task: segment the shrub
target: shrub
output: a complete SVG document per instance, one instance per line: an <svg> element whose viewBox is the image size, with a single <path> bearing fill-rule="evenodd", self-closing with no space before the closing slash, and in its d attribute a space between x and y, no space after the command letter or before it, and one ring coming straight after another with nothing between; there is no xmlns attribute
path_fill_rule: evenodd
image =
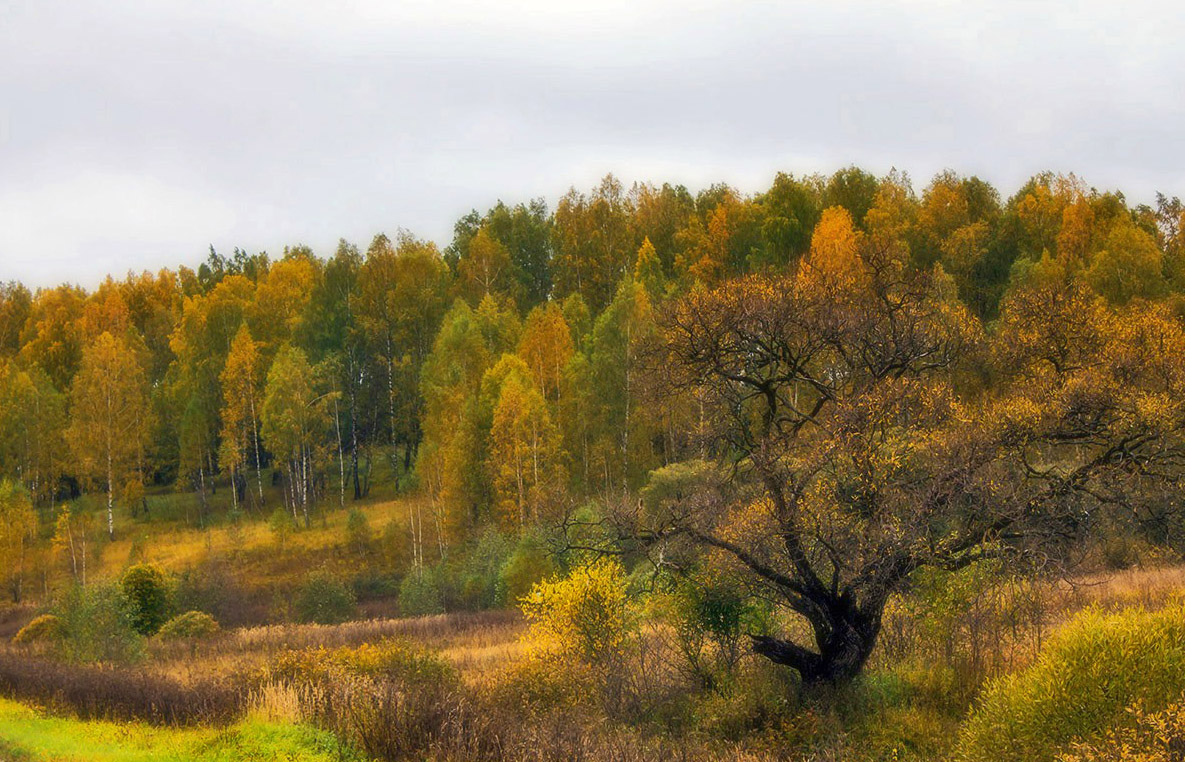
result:
<svg viewBox="0 0 1185 762"><path fill-rule="evenodd" d="M538 583L556 574L557 568L552 558L548 555L542 542L534 535L525 535L519 542L510 556L500 570L501 585L506 603L517 604Z"/></svg>
<svg viewBox="0 0 1185 762"><path fill-rule="evenodd" d="M1185 686L1185 607L1178 606L1151 613L1138 609L1108 616L1094 609L1077 616L1051 639L1030 668L991 683L965 727L959 744L963 759L1037 762L1054 759L1074 743L1092 740L1125 721L1125 708L1137 703L1155 713L1180 696Z"/></svg>
<svg viewBox="0 0 1185 762"><path fill-rule="evenodd" d="M191 610L174 617L167 621L158 632L159 637L165 640L206 638L217 634L220 630L217 620L207 613Z"/></svg>
<svg viewBox="0 0 1185 762"><path fill-rule="evenodd" d="M498 605L502 598L499 572L511 551L510 541L503 535L495 530L491 529L484 533L466 557L459 571L459 595L461 607L471 610L479 610L488 609Z"/></svg>
<svg viewBox="0 0 1185 762"><path fill-rule="evenodd" d="M331 679L342 674L387 678L405 684L430 683L436 685L453 687L459 684L459 675L455 667L434 652L401 639L387 638L375 643L365 643L355 647L341 647L329 649L322 647L282 653L274 658L269 669L271 677L297 682Z"/></svg>
<svg viewBox="0 0 1185 762"><path fill-rule="evenodd" d="M336 624L346 621L354 615L356 610L356 599L352 590L335 577L327 572L315 572L308 577L297 593L295 604L297 614L301 621L322 624Z"/></svg>
<svg viewBox="0 0 1185 762"><path fill-rule="evenodd" d="M27 644L58 641L63 637L63 622L58 616L51 614L44 614L36 617L18 631L12 639L12 644Z"/></svg>
<svg viewBox="0 0 1185 762"><path fill-rule="evenodd" d="M65 710L85 719L105 719L115 721L139 720L157 724L226 723L239 714L244 693L238 686L224 680L195 680L184 684L167 676L137 668L111 669L105 667L62 663L58 661L0 653L0 694L19 700L40 704L57 711Z"/></svg>
<svg viewBox="0 0 1185 762"><path fill-rule="evenodd" d="M1073 743L1071 752L1059 755L1058 762L1179 762L1185 755L1185 704L1176 703L1160 712L1150 714L1137 705L1128 710L1135 725L1111 730L1102 738L1096 741Z"/></svg>
<svg viewBox="0 0 1185 762"><path fill-rule="evenodd" d="M636 624L633 608L627 596L627 581L622 565L613 559L601 559L575 568L568 578L538 583L521 602L522 610L531 623L530 633L534 646L566 658L592 665L606 665L619 663Z"/></svg>
<svg viewBox="0 0 1185 762"><path fill-rule="evenodd" d="M366 601L393 597L398 594L399 586L399 578L393 575L384 574L373 569L366 569L353 578L351 586L358 601Z"/></svg>
<svg viewBox="0 0 1185 762"><path fill-rule="evenodd" d="M75 586L69 589L61 602L57 613L62 622L62 649L67 659L80 662L106 661L117 662L133 660L142 654L142 639L133 624L130 605L121 586L111 585L94 585L84 588Z"/></svg>
<svg viewBox="0 0 1185 762"><path fill-rule="evenodd" d="M760 611L739 587L717 574L705 571L694 575L681 583L669 599L668 618L674 629L678 649L690 674L706 690L726 691L745 649L741 639L746 631L760 630Z"/></svg>
<svg viewBox="0 0 1185 762"><path fill-rule="evenodd" d="M527 711L533 716L560 710L569 710L587 702L594 696L587 688L592 677L583 665L571 665L561 670L547 660L537 659L520 659L512 662L499 672L496 680L492 680L489 688L491 701L499 706L512 707Z"/></svg>
<svg viewBox="0 0 1185 762"><path fill-rule="evenodd" d="M346 539L347 545L352 552L360 556L364 556L369 552L372 541L372 532L366 516L362 511L352 507L348 514L346 525Z"/></svg>
<svg viewBox="0 0 1185 762"><path fill-rule="evenodd" d="M121 579L121 586L128 605L133 629L142 635L148 636L154 634L166 620L169 604L169 591L167 581L162 571L156 566L145 564L137 564L127 569Z"/></svg>
<svg viewBox="0 0 1185 762"><path fill-rule="evenodd" d="M401 583L399 595L399 611L404 616L419 616L443 613L444 609L443 598L437 578L437 574L432 570L423 569L410 571Z"/></svg>
<svg viewBox="0 0 1185 762"><path fill-rule="evenodd" d="M173 595L174 611L204 611L226 626L241 624L249 619L250 596L243 590L224 562L211 557L197 566L184 568L177 577Z"/></svg>
<svg viewBox="0 0 1185 762"><path fill-rule="evenodd" d="M276 508L271 515L268 523L274 539L278 548L284 549L288 539L296 527L293 517L283 506Z"/></svg>

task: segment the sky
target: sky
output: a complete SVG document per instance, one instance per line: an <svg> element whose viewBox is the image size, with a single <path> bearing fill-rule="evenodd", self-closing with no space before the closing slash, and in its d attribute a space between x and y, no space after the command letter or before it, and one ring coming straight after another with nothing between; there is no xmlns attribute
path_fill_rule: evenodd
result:
<svg viewBox="0 0 1185 762"><path fill-rule="evenodd" d="M827 173L853 163L880 175L895 167L909 172L919 190L944 167L989 179L1007 196L1038 170L1074 171L1092 187L1123 190L1132 203L1151 202L1156 191L1185 197L1185 5L1153 2L796 2L585 0L252 2L248 0L59 2L55 0L0 0L0 278L42 287L67 281L93 288L104 275L200 263L209 249L281 252L286 244L305 243L327 257L343 237L364 248L375 233L403 228L446 245L455 220L470 210L542 196L552 203L571 186L588 190L608 171L625 181L682 182L694 191L722 180L749 194L767 188L776 172Z"/></svg>

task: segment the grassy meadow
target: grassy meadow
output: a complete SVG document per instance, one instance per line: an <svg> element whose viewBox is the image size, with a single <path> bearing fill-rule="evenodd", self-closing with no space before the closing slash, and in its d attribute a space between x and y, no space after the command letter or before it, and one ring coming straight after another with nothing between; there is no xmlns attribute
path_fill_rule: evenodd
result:
<svg viewBox="0 0 1185 762"><path fill-rule="evenodd" d="M149 513L120 526L119 539L95 548L90 585L118 580L132 566L152 565L173 585L199 569L254 604L237 610L239 620L203 637L143 637L111 659L82 664L51 641L5 644L0 651L0 744L7 760L312 760L647 759L674 754L677 759L927 760L976 759L966 740L986 694L1031 669L1057 634L1083 617L1134 617L1185 610L1185 567L1170 563L1034 581L994 567L920 577L888 606L881 641L863 679L829 696L801 690L790 673L747 653L740 638L689 637L669 597L633 579L619 579L627 619L620 639L594 654L555 645L554 633L510 603L491 609L401 617L398 593L355 601L344 622L302 624L291 600L317 572L348 580L386 564L378 531L365 550L352 546L349 513L333 506L306 528L278 534L263 517L244 517L237 526L219 514L199 528L186 520L179 495L149 495ZM403 528L419 497L376 498L359 511L369 526ZM39 612L28 606L8 609L4 627L13 633ZM1077 760L1066 744L1040 759ZM1185 692L1185 677L1169 681ZM579 624L565 635L581 638Z"/></svg>

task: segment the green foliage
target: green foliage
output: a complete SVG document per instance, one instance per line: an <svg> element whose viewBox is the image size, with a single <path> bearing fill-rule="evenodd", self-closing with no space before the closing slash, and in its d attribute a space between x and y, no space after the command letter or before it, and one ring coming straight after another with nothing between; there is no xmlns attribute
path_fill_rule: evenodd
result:
<svg viewBox="0 0 1185 762"><path fill-rule="evenodd" d="M705 690L729 692L736 667L746 650L742 638L747 633L762 632L766 627L762 617L764 610L748 597L735 580L708 569L682 581L670 597L668 611L670 621L674 628L679 649L690 672Z"/></svg>
<svg viewBox="0 0 1185 762"><path fill-rule="evenodd" d="M60 617L52 614L43 614L34 618L17 632L12 639L12 643L18 645L47 642L55 642L63 638L63 623Z"/></svg>
<svg viewBox="0 0 1185 762"><path fill-rule="evenodd" d="M241 610L244 594L239 585L224 563L214 560L210 560L200 565L183 569L177 576L173 592L174 611L202 611L210 614L218 620L227 623L241 619Z"/></svg>
<svg viewBox="0 0 1185 762"><path fill-rule="evenodd" d="M517 605L531 590L535 585L556 574L558 570L556 563L546 549L541 539L535 533L522 536L501 568L499 574L504 602L509 605Z"/></svg>
<svg viewBox="0 0 1185 762"><path fill-rule="evenodd" d="M362 762L363 757L328 732L305 725L291 725L245 721L226 727L163 728L140 723L120 723L59 717L6 700L0 700L0 750L5 757L17 760L79 759L83 753L87 762L129 762L133 760L152 760L156 762L224 762L228 760L300 760L304 762Z"/></svg>
<svg viewBox="0 0 1185 762"><path fill-rule="evenodd" d="M67 590L56 611L62 622L62 652L67 659L80 662L125 662L138 658L142 652L142 638L135 626L131 604L120 585L99 584L86 587L74 586Z"/></svg>
<svg viewBox="0 0 1185 762"><path fill-rule="evenodd" d="M126 570L120 582L123 592L128 604L133 628L142 635L149 636L155 633L167 619L170 602L170 592L168 583L163 572L156 566L145 564L138 564Z"/></svg>
<svg viewBox="0 0 1185 762"><path fill-rule="evenodd" d="M907 593L896 597L890 602L886 616L890 633L881 644L895 656L911 656L933 670L943 670L949 673L956 689L944 693L946 700L965 705L976 695L985 680L1005 667L1011 650L1026 645L1021 641L1029 632L1036 632L1047 614L1039 581L1025 576L997 559L986 559L953 572L925 567L911 574Z"/></svg>
<svg viewBox="0 0 1185 762"><path fill-rule="evenodd" d="M593 426L593 456L606 476L603 488L638 487L654 462L650 434L654 424L653 410L641 404L637 396L641 349L656 330L649 300L644 289L630 277L622 280L611 302L596 320L588 343L589 377L594 406L580 414L591 417Z"/></svg>
<svg viewBox="0 0 1185 762"><path fill-rule="evenodd" d="M319 571L311 573L296 593L295 610L300 621L322 624L338 624L351 618L356 613L356 599L353 591L335 576L326 572Z"/></svg>
<svg viewBox="0 0 1185 762"><path fill-rule="evenodd" d="M157 633L160 638L167 640L207 638L220 633L220 626L215 618L204 612L191 610L178 615L165 622Z"/></svg>
<svg viewBox="0 0 1185 762"><path fill-rule="evenodd" d="M346 535L347 545L351 551L358 555L364 555L369 551L372 541L372 532L366 514L356 508L351 508L347 517L346 528Z"/></svg>
<svg viewBox="0 0 1185 762"><path fill-rule="evenodd" d="M358 601L363 601L394 597L398 594L400 578L392 574L383 573L374 569L365 569L353 578L351 586Z"/></svg>
<svg viewBox="0 0 1185 762"><path fill-rule="evenodd" d="M285 547L288 539L296 528L296 524L292 516L284 507L280 506L273 511L269 519L269 528L277 545L281 550Z"/></svg>
<svg viewBox="0 0 1185 762"><path fill-rule="evenodd" d="M1150 711L1158 711L1180 697L1185 688L1185 608L1178 605L1153 613L1137 610L1108 615L1092 609L1076 617L1052 638L1031 667L998 680L987 689L962 732L960 747L961 759L1037 762L1056 759L1058 754L1069 751L1072 742L1089 740L1126 721L1126 709L1137 702Z"/></svg>
<svg viewBox="0 0 1185 762"><path fill-rule="evenodd" d="M461 603L464 607L475 610L492 608L502 602L503 595L500 572L512 550L511 542L506 536L491 528L484 533L466 557L460 571L459 588Z"/></svg>
<svg viewBox="0 0 1185 762"><path fill-rule="evenodd" d="M437 570L429 569L413 569L404 578L400 585L399 594L399 609L402 616L420 616L444 613L445 608Z"/></svg>

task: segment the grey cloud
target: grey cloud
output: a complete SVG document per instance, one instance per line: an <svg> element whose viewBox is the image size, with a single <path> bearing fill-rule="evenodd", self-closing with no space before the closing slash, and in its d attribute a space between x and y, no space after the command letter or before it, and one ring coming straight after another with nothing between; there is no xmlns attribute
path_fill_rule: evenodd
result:
<svg viewBox="0 0 1185 762"><path fill-rule="evenodd" d="M542 195L554 199L571 184L589 185L602 173L700 186L720 178L756 192L779 170L823 172L854 161L881 173L894 165L911 171L919 183L944 166L981 174L1008 192L1038 169L1073 170L1100 187L1120 187L1140 201L1159 191L1185 193L1185 102L1180 11L1156 4L1075 4L1073 14L1052 3L952 4L936 2L690 3L345 3L330 12L318 4L113 2L88 6L0 0L0 276L43 285L67 278L92 285L104 273L197 261L208 245L274 250L301 240L328 254L339 235L364 244L374 232L402 226L445 243L454 219L472 207Z"/></svg>

